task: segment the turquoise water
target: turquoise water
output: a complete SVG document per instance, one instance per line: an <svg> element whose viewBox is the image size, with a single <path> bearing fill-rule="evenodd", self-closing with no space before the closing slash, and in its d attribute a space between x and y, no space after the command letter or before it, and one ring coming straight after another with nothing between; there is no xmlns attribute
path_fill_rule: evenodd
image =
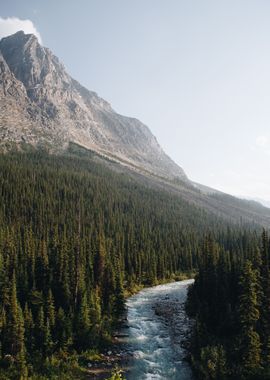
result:
<svg viewBox="0 0 270 380"><path fill-rule="evenodd" d="M188 380L192 380L192 373L188 364L184 359L186 354L185 350L181 347L181 343L188 328L189 322L184 311L184 302L186 298L187 288L194 280L184 281L161 285L146 289L131 297L127 300L128 314L128 338L134 360L132 368L130 372L127 376L127 380L148 380L153 379ZM159 311L157 316L156 310Z"/></svg>

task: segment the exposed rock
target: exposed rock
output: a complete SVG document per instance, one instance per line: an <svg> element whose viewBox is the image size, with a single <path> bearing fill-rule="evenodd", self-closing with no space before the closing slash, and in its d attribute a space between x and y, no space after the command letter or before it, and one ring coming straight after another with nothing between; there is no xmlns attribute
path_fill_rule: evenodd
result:
<svg viewBox="0 0 270 380"><path fill-rule="evenodd" d="M19 144L21 142L28 143L35 146L45 145L56 151L66 148L70 141L97 152L136 170L149 172L169 179L178 178L187 180L184 171L171 160L164 152L148 128L138 120L120 115L113 110L109 104L94 92L88 90L67 74L66 70L57 57L52 54L50 50L40 45L37 39L34 35L18 32L14 35L1 39L0 44L0 83L1 87L0 94L1 103L0 116L0 144L6 147L8 142Z"/></svg>

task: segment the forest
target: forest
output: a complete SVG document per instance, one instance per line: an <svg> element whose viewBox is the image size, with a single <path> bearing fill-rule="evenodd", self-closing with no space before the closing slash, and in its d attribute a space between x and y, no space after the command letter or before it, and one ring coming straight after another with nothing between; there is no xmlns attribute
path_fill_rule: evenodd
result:
<svg viewBox="0 0 270 380"><path fill-rule="evenodd" d="M111 335L125 308L125 296L141 287L175 279L182 273L191 273L200 270L189 296L188 309L190 314L196 318L196 333L194 337L193 353L194 363L200 363L199 373L209 370L204 366L213 356L215 376L211 373L205 378L221 379L226 373L227 363L232 363L236 354L233 347L227 347L228 335L233 336L239 328L241 332L234 344L244 350L238 358L250 358L243 367L240 362L235 371L260 371L269 356L270 342L262 332L270 331L270 323L267 319L267 296L270 291L269 256L269 242L264 234L263 248L258 249L259 241L258 226L230 224L224 220L182 200L179 196L144 186L127 174L117 173L87 157L72 154L54 155L40 152L12 153L0 155L0 371L1 379L46 379L57 364L68 362L74 355L108 346L111 340ZM212 237L205 241L205 236L211 232ZM237 308L239 298L241 309Z"/></svg>
<svg viewBox="0 0 270 380"><path fill-rule="evenodd" d="M239 250L226 250L210 236L206 238L201 251L201 258L198 271L194 285L190 288L186 307L189 314L194 320L193 332L191 342L192 364L199 379L214 379L218 380L227 379L270 379L270 242L267 232L264 230L259 240L254 236L253 244L246 246L243 251Z"/></svg>

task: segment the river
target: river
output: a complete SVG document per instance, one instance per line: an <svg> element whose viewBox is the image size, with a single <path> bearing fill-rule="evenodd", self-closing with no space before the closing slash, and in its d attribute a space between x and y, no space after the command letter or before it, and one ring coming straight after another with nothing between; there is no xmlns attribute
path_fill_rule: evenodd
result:
<svg viewBox="0 0 270 380"><path fill-rule="evenodd" d="M194 281L192 280L183 281L161 285L145 289L128 299L127 304L128 311L127 318L127 325L128 343L133 357L130 371L126 374L127 380L148 380L152 379L173 380L189 380L193 379L191 370L188 363L184 359L186 354L185 350L181 345L189 327L189 321L184 312L184 303L186 298L188 286Z"/></svg>

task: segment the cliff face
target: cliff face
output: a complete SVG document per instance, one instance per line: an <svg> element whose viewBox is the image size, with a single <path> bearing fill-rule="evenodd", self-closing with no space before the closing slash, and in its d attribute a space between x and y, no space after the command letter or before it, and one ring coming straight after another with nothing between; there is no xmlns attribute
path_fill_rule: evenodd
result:
<svg viewBox="0 0 270 380"><path fill-rule="evenodd" d="M146 171L163 177L187 179L184 171L169 158L163 151L147 126L136 119L123 116L115 112L107 102L98 96L95 92L89 91L68 75L60 61L52 54L50 50L41 46L34 35L25 35L22 31L5 38L0 41L0 98L1 102L0 115L0 142L2 149L6 149L13 144L19 145L23 142L36 146L44 145L55 151L66 149L70 141L76 143L139 171Z"/></svg>

